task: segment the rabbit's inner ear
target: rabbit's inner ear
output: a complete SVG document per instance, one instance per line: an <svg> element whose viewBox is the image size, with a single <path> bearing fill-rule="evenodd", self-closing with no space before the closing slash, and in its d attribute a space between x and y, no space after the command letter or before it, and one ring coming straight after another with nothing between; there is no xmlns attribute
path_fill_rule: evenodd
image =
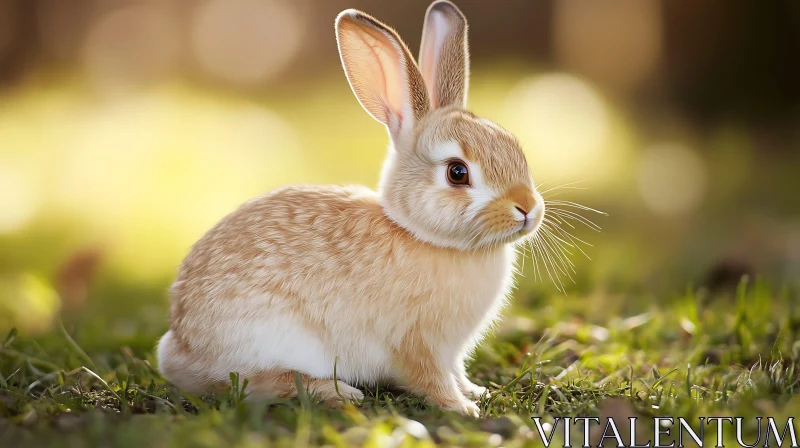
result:
<svg viewBox="0 0 800 448"><path fill-rule="evenodd" d="M454 105L462 108L466 106L466 101L469 78L469 60L466 18L456 6L447 0L439 0L431 5L426 14L419 60L420 70L430 94L431 106L436 108Z"/></svg>
<svg viewBox="0 0 800 448"><path fill-rule="evenodd" d="M415 122L422 118L429 108L429 103L426 89L420 73L406 46L395 32L373 18L356 10L346 10L337 17L336 26L337 38L341 60L349 82L354 93L361 104L373 118L387 125L393 137L405 131L413 128Z"/></svg>

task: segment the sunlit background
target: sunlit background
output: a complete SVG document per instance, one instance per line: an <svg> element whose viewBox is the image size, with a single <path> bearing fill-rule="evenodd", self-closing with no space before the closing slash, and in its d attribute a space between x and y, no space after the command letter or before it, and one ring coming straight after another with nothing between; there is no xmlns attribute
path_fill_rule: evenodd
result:
<svg viewBox="0 0 800 448"><path fill-rule="evenodd" d="M167 288L192 243L216 222L243 202L286 183L354 183L375 187L387 145L386 131L359 108L340 67L332 24L341 9L359 7L396 27L412 49L417 50L428 0L0 0L0 326L46 332L61 317L108 329L108 322L116 339L160 333L167 325ZM522 303L546 304L548 300L569 300L570 295L625 295L632 308L654 299L657 294L681 293L687 286L709 290L730 288L742 275L761 276L779 288L800 286L800 2L605 0L589 1L457 0L470 21L473 72L469 100L473 111L498 122L519 136L537 181L547 188L562 185L558 199L572 200L609 213L589 216L603 231L594 232L579 226L575 234L594 246L583 248L591 260L576 252L574 282L567 280L567 298L547 278L537 279L528 257L518 293L531 299Z"/></svg>

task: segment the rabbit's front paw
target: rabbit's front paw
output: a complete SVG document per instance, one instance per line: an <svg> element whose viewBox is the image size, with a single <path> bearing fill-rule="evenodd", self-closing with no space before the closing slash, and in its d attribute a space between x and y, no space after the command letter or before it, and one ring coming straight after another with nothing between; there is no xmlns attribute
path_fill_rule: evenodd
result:
<svg viewBox="0 0 800 448"><path fill-rule="evenodd" d="M468 398L476 400L478 399L486 393L487 389L486 387L479 386L475 384L464 378L459 384L459 388L462 393Z"/></svg>
<svg viewBox="0 0 800 448"><path fill-rule="evenodd" d="M444 409L451 410L460 413L460 414L477 418L480 414L480 410L478 406L474 403L467 400L463 400L444 407Z"/></svg>

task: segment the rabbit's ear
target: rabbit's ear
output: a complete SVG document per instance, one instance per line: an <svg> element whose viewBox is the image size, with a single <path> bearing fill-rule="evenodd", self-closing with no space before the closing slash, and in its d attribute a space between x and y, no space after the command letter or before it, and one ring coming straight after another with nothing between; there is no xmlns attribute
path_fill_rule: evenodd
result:
<svg viewBox="0 0 800 448"><path fill-rule="evenodd" d="M428 93L418 68L409 51L396 32L367 14L349 8L338 15L336 22L336 30L339 52L345 72L351 87L359 102L372 117L388 126L393 138L411 129L429 110Z"/></svg>
<svg viewBox="0 0 800 448"><path fill-rule="evenodd" d="M419 58L419 66L424 80L429 92L432 107L436 108L454 105L465 108L469 78L468 26L465 16L454 4L447 0L437 0L428 9L426 15Z"/></svg>

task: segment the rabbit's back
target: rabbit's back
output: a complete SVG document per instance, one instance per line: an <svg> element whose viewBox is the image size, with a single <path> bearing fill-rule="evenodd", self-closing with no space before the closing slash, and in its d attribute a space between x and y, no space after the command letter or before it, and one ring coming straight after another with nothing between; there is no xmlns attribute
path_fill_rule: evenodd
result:
<svg viewBox="0 0 800 448"><path fill-rule="evenodd" d="M179 330L192 319L203 318L207 310L216 316L224 313L241 314L241 308L258 303L261 307L292 308L306 305L323 306L330 293L346 284L352 284L352 276L370 272L371 267L363 264L364 259L379 260L390 245L398 243L405 232L388 221L382 213L374 192L362 187L310 186L291 186L275 191L246 203L222 220L196 243L182 264L172 290L171 328ZM287 304L275 300L275 296L285 297Z"/></svg>

